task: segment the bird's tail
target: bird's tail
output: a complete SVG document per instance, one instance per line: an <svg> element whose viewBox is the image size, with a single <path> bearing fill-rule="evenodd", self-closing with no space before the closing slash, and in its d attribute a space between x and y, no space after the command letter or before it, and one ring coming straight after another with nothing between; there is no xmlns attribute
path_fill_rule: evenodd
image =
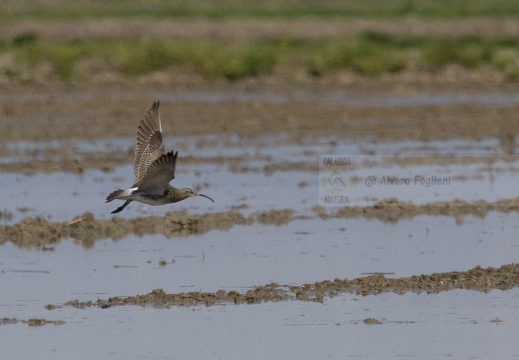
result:
<svg viewBox="0 0 519 360"><path fill-rule="evenodd" d="M118 189L120 190L117 190L108 195L105 202L110 202L116 199L126 191L124 190Z"/></svg>

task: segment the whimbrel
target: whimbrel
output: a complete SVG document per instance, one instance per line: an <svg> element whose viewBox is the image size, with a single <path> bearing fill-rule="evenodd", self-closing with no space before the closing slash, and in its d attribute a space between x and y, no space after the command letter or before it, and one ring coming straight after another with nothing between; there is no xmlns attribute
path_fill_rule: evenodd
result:
<svg viewBox="0 0 519 360"><path fill-rule="evenodd" d="M161 205L178 202L190 197L199 196L204 197L214 202L214 200L207 196L196 192L188 188L177 189L168 183L175 178L175 169L178 152L172 151L165 153L162 141L162 132L159 111L159 102L157 101L149 108L140 122L137 130L135 155L134 164L134 184L128 190L117 190L108 195L105 202L110 202L114 200L125 200L124 204L112 212L112 214L120 212L133 201L136 201L151 205Z"/></svg>

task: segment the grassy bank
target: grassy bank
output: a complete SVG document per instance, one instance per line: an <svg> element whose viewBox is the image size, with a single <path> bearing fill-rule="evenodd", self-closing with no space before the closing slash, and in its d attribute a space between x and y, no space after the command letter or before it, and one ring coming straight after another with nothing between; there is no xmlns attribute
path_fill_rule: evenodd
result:
<svg viewBox="0 0 519 360"><path fill-rule="evenodd" d="M132 78L174 68L184 71L196 73L209 78L226 78L232 80L269 74L281 68L286 72L305 72L314 77L328 76L339 70L347 70L367 76L376 76L386 73L394 73L409 69L416 71L437 71L448 65L456 64L469 69L476 69L481 66L488 65L502 72L511 81L519 80L519 41L511 38L494 39L490 40L476 37L468 37L456 39L443 39L427 37L415 37L395 38L379 33L367 32L355 37L322 41L292 41L288 39L280 39L241 44L199 40L183 41L171 39L140 39L85 40L60 43L41 41L33 34L20 35L11 41L0 45L0 56L13 61L4 61L0 70L2 75L14 81L31 81L31 73L45 64L51 64L56 79L67 80L87 80L95 72L107 70Z"/></svg>

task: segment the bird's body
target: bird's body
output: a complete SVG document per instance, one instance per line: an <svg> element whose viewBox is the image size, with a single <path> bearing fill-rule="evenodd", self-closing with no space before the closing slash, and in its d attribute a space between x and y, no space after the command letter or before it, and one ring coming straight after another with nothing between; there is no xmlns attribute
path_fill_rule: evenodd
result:
<svg viewBox="0 0 519 360"><path fill-rule="evenodd" d="M131 201L136 201L155 206L178 202L190 197L197 196L205 197L214 202L212 199L205 195L197 193L190 189L185 188L179 189L173 187L168 183L175 178L175 170L178 153L173 151L165 153L162 141L162 132L159 111L158 113L159 102L155 102L148 110L138 126L136 140L136 145L134 167L134 183L131 188L124 190L117 190L113 192L106 198L106 202L110 202L114 200L125 200L124 204L112 212L111 214L121 212Z"/></svg>

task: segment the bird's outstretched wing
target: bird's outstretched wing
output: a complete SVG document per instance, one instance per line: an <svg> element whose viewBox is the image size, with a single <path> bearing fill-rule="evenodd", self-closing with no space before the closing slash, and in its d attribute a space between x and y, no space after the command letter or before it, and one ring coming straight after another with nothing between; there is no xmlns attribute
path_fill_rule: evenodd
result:
<svg viewBox="0 0 519 360"><path fill-rule="evenodd" d="M136 137L136 144L134 166L134 183L135 185L143 179L152 163L164 154L164 146L162 143L162 132L160 119L160 115L158 110L159 106L159 102L157 101L147 110L138 127Z"/></svg>
<svg viewBox="0 0 519 360"><path fill-rule="evenodd" d="M150 165L146 173L136 185L139 189L149 194L163 195L170 181L174 179L175 175L174 174L178 152L168 152L167 154L163 154Z"/></svg>

